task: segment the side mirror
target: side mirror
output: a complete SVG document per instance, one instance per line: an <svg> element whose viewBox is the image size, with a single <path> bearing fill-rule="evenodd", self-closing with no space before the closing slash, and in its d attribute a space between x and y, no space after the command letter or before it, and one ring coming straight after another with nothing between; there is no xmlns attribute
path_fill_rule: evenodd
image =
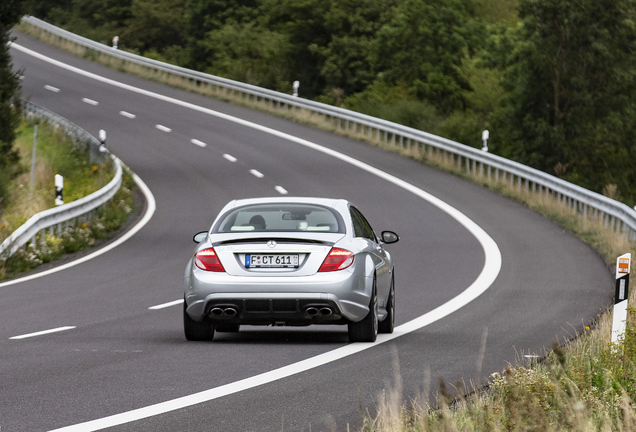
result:
<svg viewBox="0 0 636 432"><path fill-rule="evenodd" d="M381 235L383 243L388 244L395 243L399 241L399 236L395 232L389 231L382 231Z"/></svg>
<svg viewBox="0 0 636 432"><path fill-rule="evenodd" d="M193 241L196 243L200 243L205 240L206 236L207 238L208 233L207 231L203 231L198 233L193 236Z"/></svg>

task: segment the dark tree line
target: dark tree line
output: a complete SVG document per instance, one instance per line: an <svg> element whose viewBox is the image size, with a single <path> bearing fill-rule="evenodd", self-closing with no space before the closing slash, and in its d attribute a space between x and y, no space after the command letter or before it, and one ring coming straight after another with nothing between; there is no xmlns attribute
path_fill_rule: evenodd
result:
<svg viewBox="0 0 636 432"><path fill-rule="evenodd" d="M184 0L24 0L30 13L107 44L118 34L120 47L158 59L288 93L294 80L301 81L301 96L346 107L478 146L483 128L491 130L491 150L599 192L616 188L626 203L635 204L636 147L635 136L636 0Z"/></svg>
<svg viewBox="0 0 636 432"><path fill-rule="evenodd" d="M0 209L3 205L3 202L6 198L8 185L11 180L21 172L19 153L12 147L16 137L16 132L20 119L19 115L13 104L14 98L19 92L19 75L12 70L12 62L9 50L8 44L11 39L10 31L14 25L18 23L22 15L22 0L3 0L0 4Z"/></svg>

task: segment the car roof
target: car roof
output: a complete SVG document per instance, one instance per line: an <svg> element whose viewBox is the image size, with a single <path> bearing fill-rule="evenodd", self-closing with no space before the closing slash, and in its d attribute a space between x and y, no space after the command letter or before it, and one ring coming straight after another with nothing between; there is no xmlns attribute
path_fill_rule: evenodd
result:
<svg viewBox="0 0 636 432"><path fill-rule="evenodd" d="M238 199L232 201L225 207L229 208L233 208L246 205L268 203L288 203L311 204L317 204L329 207L335 207L340 203L347 203L347 201L343 199L308 197L265 197L261 198Z"/></svg>

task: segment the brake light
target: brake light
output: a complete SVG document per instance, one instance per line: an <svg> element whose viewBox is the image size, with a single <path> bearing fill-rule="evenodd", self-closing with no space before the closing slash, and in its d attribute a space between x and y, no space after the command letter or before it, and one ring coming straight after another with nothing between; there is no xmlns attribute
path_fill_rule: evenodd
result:
<svg viewBox="0 0 636 432"><path fill-rule="evenodd" d="M195 265L199 268L203 270L217 272L223 272L225 271L216 253L213 248L208 248L200 251L195 254Z"/></svg>
<svg viewBox="0 0 636 432"><path fill-rule="evenodd" d="M325 272L341 270L345 269L352 265L354 258L354 254L348 250L337 248L332 248L328 255L325 259L318 271L321 272Z"/></svg>

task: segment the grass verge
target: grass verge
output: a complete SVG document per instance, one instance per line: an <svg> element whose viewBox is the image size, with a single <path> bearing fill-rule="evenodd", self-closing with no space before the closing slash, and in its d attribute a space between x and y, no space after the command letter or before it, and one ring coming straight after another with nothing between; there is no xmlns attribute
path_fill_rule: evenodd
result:
<svg viewBox="0 0 636 432"><path fill-rule="evenodd" d="M0 208L0 243L35 214L55 206L54 175L60 173L64 178L64 202L71 202L95 192L110 182L115 174L110 158L98 165L90 163L88 152L84 145L75 142L59 129L46 123L40 123L38 129L36 160L32 193L31 189L30 170L25 167L22 174L9 185L9 197L7 205ZM134 209L134 202L131 190L134 184L130 170L124 169L123 184L113 199L101 208L97 215L90 220L81 221L60 233L53 236L47 233L44 239L37 237L38 248L30 242L26 249L20 250L6 260L0 259L0 280L11 278L33 270L42 264L56 260L65 254L78 252L94 245L97 240L108 238L110 234L120 228ZM31 162L33 146L34 123L24 122L21 126L16 144L21 156L22 163Z"/></svg>

